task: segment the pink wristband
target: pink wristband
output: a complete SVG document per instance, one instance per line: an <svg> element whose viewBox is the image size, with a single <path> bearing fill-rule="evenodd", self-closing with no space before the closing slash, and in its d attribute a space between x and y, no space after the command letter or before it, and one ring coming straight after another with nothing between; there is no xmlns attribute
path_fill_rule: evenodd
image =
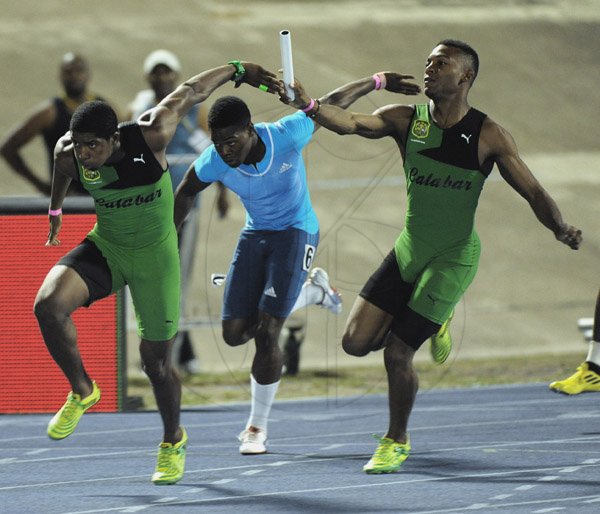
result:
<svg viewBox="0 0 600 514"><path fill-rule="evenodd" d="M57 216L62 214L62 208L60 208L55 210L49 209L48 214L52 216Z"/></svg>
<svg viewBox="0 0 600 514"><path fill-rule="evenodd" d="M315 104L315 100L311 98L311 100L309 104L305 108L301 109L304 113L306 113L310 111L314 108Z"/></svg>
<svg viewBox="0 0 600 514"><path fill-rule="evenodd" d="M385 89L386 85L386 81L385 74L383 73L377 73L372 76L375 82L375 90Z"/></svg>

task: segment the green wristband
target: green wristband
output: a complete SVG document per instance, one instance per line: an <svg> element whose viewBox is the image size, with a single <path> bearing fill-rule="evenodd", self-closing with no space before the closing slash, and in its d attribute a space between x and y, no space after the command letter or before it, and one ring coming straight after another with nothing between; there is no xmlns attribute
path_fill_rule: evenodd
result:
<svg viewBox="0 0 600 514"><path fill-rule="evenodd" d="M233 60L226 63L234 66L237 69L231 79L235 84L236 88L240 86L243 81L244 77L245 77L246 71L244 67L239 60Z"/></svg>

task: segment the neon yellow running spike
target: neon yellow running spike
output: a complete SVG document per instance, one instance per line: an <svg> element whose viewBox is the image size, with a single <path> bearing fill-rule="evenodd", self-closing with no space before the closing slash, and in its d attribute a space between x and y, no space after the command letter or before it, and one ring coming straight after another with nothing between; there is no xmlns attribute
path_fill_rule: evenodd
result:
<svg viewBox="0 0 600 514"><path fill-rule="evenodd" d="M156 468L151 480L155 485L168 485L177 483L184 475L186 451L188 437L184 428L182 427L183 436L179 442L174 444L162 442L158 448L158 454Z"/></svg>
<svg viewBox="0 0 600 514"><path fill-rule="evenodd" d="M590 370L587 362L584 362L579 366L574 374L567 378L561 381L554 381L549 386L553 391L563 393L569 395L575 395L584 392L600 392L600 375Z"/></svg>
<svg viewBox="0 0 600 514"><path fill-rule="evenodd" d="M449 328L450 323L453 317L454 313L453 311L450 316L435 335L430 338L430 353L433 360L436 364L441 364L446 361L451 352L453 344Z"/></svg>
<svg viewBox="0 0 600 514"><path fill-rule="evenodd" d="M374 435L375 438L379 440L379 444L372 457L367 464L362 469L368 474L373 474L392 473L398 470L403 462L408 458L411 448L409 439L403 444L386 437L379 438L378 436Z"/></svg>
<svg viewBox="0 0 600 514"><path fill-rule="evenodd" d="M63 439L70 435L75 429L82 415L99 401L102 393L94 381L92 384L93 389L91 394L82 400L80 395L70 392L65 403L49 422L47 428L47 433L50 438L57 440Z"/></svg>

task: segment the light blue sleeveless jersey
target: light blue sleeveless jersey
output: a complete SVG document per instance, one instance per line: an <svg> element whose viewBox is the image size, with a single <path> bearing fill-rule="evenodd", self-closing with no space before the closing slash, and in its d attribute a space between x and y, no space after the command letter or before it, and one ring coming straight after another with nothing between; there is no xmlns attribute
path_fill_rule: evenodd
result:
<svg viewBox="0 0 600 514"><path fill-rule="evenodd" d="M257 123L255 129L266 147L265 157L257 164L257 170L254 166L243 164L236 168L231 168L221 158L212 145L195 160L195 170L200 181L208 183L219 181L239 196L246 210L246 224L244 229L253 231L264 230L278 231L295 228L314 235L319 229L318 221L312 206L307 185L306 172L301 152L303 148L310 140L314 131L314 122L299 110L297 113L287 116L274 123Z"/></svg>

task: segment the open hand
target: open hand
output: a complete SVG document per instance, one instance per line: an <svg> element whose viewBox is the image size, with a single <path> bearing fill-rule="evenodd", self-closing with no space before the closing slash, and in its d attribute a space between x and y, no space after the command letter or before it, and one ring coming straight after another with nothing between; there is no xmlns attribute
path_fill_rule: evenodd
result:
<svg viewBox="0 0 600 514"><path fill-rule="evenodd" d="M421 87L415 83L407 82L407 79L414 79L414 76L401 74L394 72L386 71L388 72L378 72L385 75L386 83L385 89L391 92L404 94L407 95L418 95L421 91Z"/></svg>
<svg viewBox="0 0 600 514"><path fill-rule="evenodd" d="M249 62L243 62L242 64L245 70L243 81L249 85L273 94L282 94L284 90L283 82L278 78L276 74L268 70L257 64Z"/></svg>

